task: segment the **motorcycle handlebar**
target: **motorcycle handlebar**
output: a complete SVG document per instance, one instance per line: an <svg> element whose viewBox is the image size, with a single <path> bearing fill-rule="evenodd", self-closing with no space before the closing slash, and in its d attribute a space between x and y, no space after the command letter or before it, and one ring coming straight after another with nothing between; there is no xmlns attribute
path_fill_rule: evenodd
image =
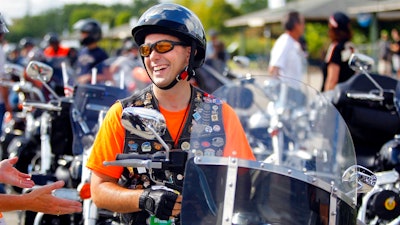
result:
<svg viewBox="0 0 400 225"><path fill-rule="evenodd" d="M108 166L120 166L137 168L140 167L144 167L148 169L159 169L163 168L163 163L165 163L165 161L161 160L152 160L155 159L154 155L148 154L138 155L140 154L126 153L119 153L121 154L117 154L116 159L115 161L107 161L103 162L103 165Z"/></svg>
<svg viewBox="0 0 400 225"><path fill-rule="evenodd" d="M121 160L109 161L105 161L104 160L103 165L108 166L118 166L127 167L138 168L143 167L147 169L159 169L163 168L163 162L154 162L150 159L145 160L141 159L125 159Z"/></svg>
<svg viewBox="0 0 400 225"><path fill-rule="evenodd" d="M368 93L348 93L346 94L348 98L361 100L374 101L383 101L385 99L384 96Z"/></svg>
<svg viewBox="0 0 400 225"><path fill-rule="evenodd" d="M130 154L120 153L122 154L117 154L116 159L116 160L133 159L141 159L143 160L152 159L152 155L148 154L140 154L142 155L136 154Z"/></svg>
<svg viewBox="0 0 400 225"><path fill-rule="evenodd" d="M53 105L51 104L46 103L32 102L23 102L23 107L32 107L42 109L48 111L55 111L60 112L62 109L62 107Z"/></svg>
<svg viewBox="0 0 400 225"><path fill-rule="evenodd" d="M144 167L150 169L166 169L171 168L180 167L184 166L187 158L187 153L183 151L171 151L171 160L167 159L165 151L161 151L153 154L143 154L127 153L123 153L117 154L115 161L104 161L102 165L109 166L120 166L137 168L140 167Z"/></svg>

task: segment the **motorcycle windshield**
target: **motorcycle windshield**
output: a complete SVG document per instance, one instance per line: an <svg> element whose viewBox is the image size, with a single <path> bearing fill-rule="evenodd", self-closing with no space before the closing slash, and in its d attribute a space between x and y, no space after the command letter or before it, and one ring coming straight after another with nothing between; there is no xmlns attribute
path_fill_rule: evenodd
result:
<svg viewBox="0 0 400 225"><path fill-rule="evenodd" d="M350 134L344 121L333 105L316 90L298 81L271 77L258 76L253 78L244 78L233 82L218 89L213 95L226 102L234 108L240 119L247 135L249 143L257 159L253 161L232 158L197 155L189 160L186 167L183 191L182 214L182 224L352 224L356 219L356 198L358 185L356 171L351 171L357 163ZM191 135L191 147L200 142L199 135ZM204 103L204 111L211 107ZM194 126L207 126L207 124L195 124ZM210 137L212 139L213 132L208 132Z"/></svg>

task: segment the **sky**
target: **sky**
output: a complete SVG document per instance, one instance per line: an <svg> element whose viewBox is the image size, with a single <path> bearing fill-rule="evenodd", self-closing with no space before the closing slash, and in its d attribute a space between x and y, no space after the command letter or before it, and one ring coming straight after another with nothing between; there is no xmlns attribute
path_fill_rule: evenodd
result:
<svg viewBox="0 0 400 225"><path fill-rule="evenodd" d="M35 15L48 9L62 7L66 3L70 4L79 3L96 3L106 5L110 5L118 3L126 4L130 4L133 0L0 0L0 11L6 20L10 20L14 18L18 18L22 17L28 13L32 15Z"/></svg>

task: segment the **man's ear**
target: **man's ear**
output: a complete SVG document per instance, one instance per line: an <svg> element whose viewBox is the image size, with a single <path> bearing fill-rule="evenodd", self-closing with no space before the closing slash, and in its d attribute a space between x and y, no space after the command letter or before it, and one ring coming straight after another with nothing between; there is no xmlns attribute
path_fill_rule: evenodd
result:
<svg viewBox="0 0 400 225"><path fill-rule="evenodd" d="M188 53L187 51L188 55L187 53L187 58L191 57L190 56L191 48L188 48ZM194 55L194 57L197 53L197 50L196 48Z"/></svg>

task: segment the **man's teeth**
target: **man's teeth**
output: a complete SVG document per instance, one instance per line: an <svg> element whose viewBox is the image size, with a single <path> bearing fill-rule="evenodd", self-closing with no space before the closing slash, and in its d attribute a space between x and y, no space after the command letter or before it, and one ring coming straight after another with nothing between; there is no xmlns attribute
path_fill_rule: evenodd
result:
<svg viewBox="0 0 400 225"><path fill-rule="evenodd" d="M154 71L158 71L166 68L166 66L156 66L158 67L154 67Z"/></svg>

